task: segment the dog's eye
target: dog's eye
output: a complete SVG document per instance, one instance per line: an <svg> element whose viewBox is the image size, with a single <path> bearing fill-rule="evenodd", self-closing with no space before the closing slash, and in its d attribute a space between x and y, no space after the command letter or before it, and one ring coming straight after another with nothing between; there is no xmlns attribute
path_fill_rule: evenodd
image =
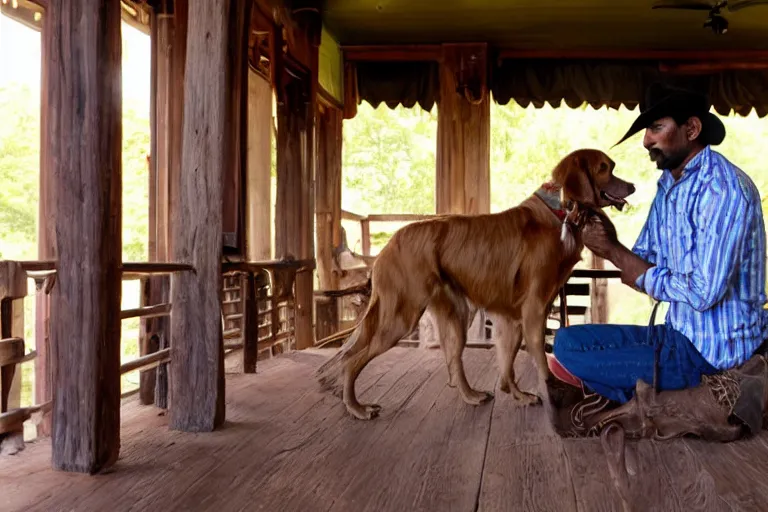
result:
<svg viewBox="0 0 768 512"><path fill-rule="evenodd" d="M608 164L604 162L601 162L599 170L600 173L604 173L608 171Z"/></svg>

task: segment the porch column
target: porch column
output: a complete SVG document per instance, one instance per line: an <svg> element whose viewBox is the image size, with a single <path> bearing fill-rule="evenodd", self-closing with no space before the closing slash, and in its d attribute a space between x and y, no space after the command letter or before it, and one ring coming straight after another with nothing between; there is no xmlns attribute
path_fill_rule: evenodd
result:
<svg viewBox="0 0 768 512"><path fill-rule="evenodd" d="M183 147L177 199L171 213L173 260L194 265L196 272L173 275L171 288L173 309L171 319L172 353L170 388L169 427L184 431L210 431L221 425L225 418L224 359L220 297L222 285L221 265L223 249L223 185L224 167L227 163L225 138L228 132L228 102L233 84L233 71L228 65L228 41L233 32L233 19L242 24L248 21L236 15L244 10L245 0L189 0L184 78Z"/></svg>
<svg viewBox="0 0 768 512"><path fill-rule="evenodd" d="M48 161L52 186L58 271L56 283L52 290L50 323L54 395L52 449L53 468L60 470L94 473L113 465L118 458L120 434L120 402L121 214L121 3L110 0L60 0L49 3L43 47L47 59L47 127Z"/></svg>
<svg viewBox="0 0 768 512"><path fill-rule="evenodd" d="M284 69L277 111L278 130L277 145L277 192L276 211L275 256L279 259L290 257L301 259L314 257L313 215L314 211L313 191L314 125L314 103L311 98L310 74L300 74L297 78ZM311 271L297 273L295 284L295 333L297 349L310 348L313 343L312 319L313 283Z"/></svg>
<svg viewBox="0 0 768 512"><path fill-rule="evenodd" d="M155 262L168 262L170 227L169 222L170 192L169 177L171 153L171 138L180 136L180 129L172 130L171 106L178 94L172 90L172 61L174 53L173 35L175 18L170 0L157 3L151 19L151 143L149 177L149 221L148 244L149 260ZM167 346L170 340L169 317L141 318L140 339L140 356L147 355ZM142 280L142 306L166 303L170 300L170 276L153 276ZM160 392L156 393L157 368L140 371L140 389L139 400L143 405L154 404L166 407L167 401L163 391L166 386L160 386ZM159 373L164 376L165 367Z"/></svg>
<svg viewBox="0 0 768 512"><path fill-rule="evenodd" d="M490 212L490 93L487 87L487 43L472 44L443 44L443 59L440 65L440 95L438 107L437 161L436 176L436 209L438 214L448 213L475 214Z"/></svg>
<svg viewBox="0 0 768 512"><path fill-rule="evenodd" d="M246 237L247 259L252 261L267 260L271 258L271 236L272 232L271 211L271 177L272 103L272 87L270 82L259 74L248 70L248 126L247 169L246 186L247 196Z"/></svg>
<svg viewBox="0 0 768 512"><path fill-rule="evenodd" d="M342 145L342 112L336 108L320 106L317 125L318 145L318 153L316 173L316 203L317 269L320 289L333 290L339 287L339 278L333 271L333 251L341 242L341 203ZM317 297L316 302L316 322L315 333L317 340L338 332L338 308L336 299Z"/></svg>
<svg viewBox="0 0 768 512"><path fill-rule="evenodd" d="M49 71L54 63L49 57L46 40L51 24L48 16L42 16L41 73L40 148L38 226L38 260L56 260L55 247L55 218L52 211L53 206L52 183L53 178L50 160L51 153L48 145L49 87ZM35 292L35 347L37 354L34 364L35 370L35 404L42 404L52 399L52 376L49 327L50 323L50 299L43 288ZM52 413L46 413L37 428L37 436L51 436Z"/></svg>

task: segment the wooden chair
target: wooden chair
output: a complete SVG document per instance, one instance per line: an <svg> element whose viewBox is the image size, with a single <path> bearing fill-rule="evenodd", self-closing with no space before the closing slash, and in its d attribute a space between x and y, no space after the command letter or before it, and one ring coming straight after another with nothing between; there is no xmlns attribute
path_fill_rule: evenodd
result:
<svg viewBox="0 0 768 512"><path fill-rule="evenodd" d="M549 327L545 327L546 351L551 352L555 334L558 328L567 326L571 324L570 317L581 317L583 324L588 321L590 310L589 306L579 305L569 305L569 297L591 297L591 283L572 283L568 282L560 291L557 299L553 304L547 319L549 321L554 321L558 323L558 327L554 329Z"/></svg>

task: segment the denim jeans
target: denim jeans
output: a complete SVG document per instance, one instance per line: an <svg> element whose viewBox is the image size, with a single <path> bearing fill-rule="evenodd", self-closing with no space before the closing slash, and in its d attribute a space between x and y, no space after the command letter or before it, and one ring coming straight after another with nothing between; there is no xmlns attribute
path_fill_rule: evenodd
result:
<svg viewBox="0 0 768 512"><path fill-rule="evenodd" d="M694 387L700 383L701 376L712 374L718 371L705 360L686 336L667 325L640 326L630 325L586 324L557 329L554 344L554 356L570 372L581 380L586 388L614 401L625 403L634 396L636 381L642 379L649 384L653 384L654 370L654 345L661 343L659 359L658 382L659 390L674 390ZM649 329L653 330L649 344Z"/></svg>

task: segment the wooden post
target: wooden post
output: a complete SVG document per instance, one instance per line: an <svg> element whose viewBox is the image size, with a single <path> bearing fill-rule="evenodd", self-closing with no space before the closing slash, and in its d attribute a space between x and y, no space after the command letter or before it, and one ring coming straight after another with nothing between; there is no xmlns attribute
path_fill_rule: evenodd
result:
<svg viewBox="0 0 768 512"><path fill-rule="evenodd" d="M243 335L243 373L256 373L258 350L259 327L258 326L258 301L255 276L252 272L248 272L245 278L244 322Z"/></svg>
<svg viewBox="0 0 768 512"><path fill-rule="evenodd" d="M210 431L221 425L225 418L224 352L221 319L223 204L223 172L226 161L227 105L233 81L227 58L228 39L231 32L230 8L235 10L242 0L189 0L184 94L182 173L179 179L178 202L172 212L173 260L193 264L196 272L175 274L172 278L171 350L169 427L173 429L187 431Z"/></svg>
<svg viewBox="0 0 768 512"><path fill-rule="evenodd" d="M5 345L17 347L15 353L7 354L9 360L23 356L24 352L24 343L23 339L24 327L23 307L27 283L26 274L18 263L10 261L0 261L0 339L7 339L16 338L18 341L8 341ZM21 373L20 368L16 363L4 365L0 356L0 413L20 407L20 389Z"/></svg>
<svg viewBox="0 0 768 512"><path fill-rule="evenodd" d="M244 240L245 209L242 204L246 196L244 185L247 167L247 155L248 61L248 46L252 0L231 0L231 5L227 43L227 59L228 79L231 85L227 97L226 113L227 119L224 142L225 146L224 188L225 198L223 205L223 242L229 254L245 255Z"/></svg>
<svg viewBox="0 0 768 512"><path fill-rule="evenodd" d="M293 14L300 19L295 18L283 7L286 24L288 55L280 57L276 70L278 101L277 186L275 253L278 258L290 256L300 259L314 258L314 197L316 154L316 121L318 82L318 48L320 43L321 21L319 14L320 2L316 0L303 3L304 7ZM295 284L295 326L296 348L300 350L314 345L313 322L313 279L314 271L297 272ZM282 47L283 41L276 41L275 47Z"/></svg>
<svg viewBox="0 0 768 512"><path fill-rule="evenodd" d="M490 93L486 85L487 67L487 43L475 44L443 44L443 59L440 65L440 95L438 108L437 163L436 184L436 213L478 214L490 212Z"/></svg>
<svg viewBox="0 0 768 512"><path fill-rule="evenodd" d="M120 396L121 220L121 116L121 8L119 3L108 0L61 0L49 3L44 38L45 53L48 57L48 94L47 139L54 196L53 213L56 228L57 278L51 294L51 340L54 391L52 452L54 469L93 473L112 466L118 458L120 435Z"/></svg>
<svg viewBox="0 0 768 512"><path fill-rule="evenodd" d="M339 278L333 271L333 250L341 244L341 156L342 134L342 112L336 108L320 108L318 119L318 153L316 173L317 188L316 193L317 201L316 205L317 267L320 288L324 290L333 290L338 288ZM325 297L315 299L316 311L316 320L315 333L316 339L322 339L338 331L338 302L336 298Z"/></svg>
<svg viewBox="0 0 768 512"><path fill-rule="evenodd" d="M170 171L172 140L181 136L180 130L172 130L172 107L178 95L176 91L172 91L174 43L173 37L175 16L168 0L158 3L151 19L151 152L149 179L149 257L151 261L164 262L169 261L169 211L171 201L170 190ZM140 356L148 355L160 349L160 340L168 340L170 324L168 316L141 320L140 339ZM154 276L143 280L142 306L166 303L170 300L170 278L166 276ZM157 393L155 387L160 374L164 374L165 366L159 372L156 368L140 371L140 403L146 405L154 403L159 406L166 402L163 393Z"/></svg>
<svg viewBox="0 0 768 512"><path fill-rule="evenodd" d="M286 83L278 108L276 235L275 240L275 253L278 258L294 257L300 259L312 257L314 252L312 240L313 222L313 209L310 182L312 178L311 132L310 123L309 80L292 79L285 73ZM295 323L296 349L310 348L313 344L312 317L313 285L311 271L297 273L295 284Z"/></svg>
<svg viewBox="0 0 768 512"><path fill-rule="evenodd" d="M590 289L590 323L603 324L608 322L607 279L593 279ZM590 252L590 261L592 269L605 269L604 260Z"/></svg>
<svg viewBox="0 0 768 512"><path fill-rule="evenodd" d="M53 180L48 143L48 133L49 105L48 101L49 79L49 70L53 63L46 48L45 39L50 28L47 15L42 17L41 71L40 150L38 246L38 259L43 260L52 260L56 259L54 240L55 219L52 214L53 198L51 189ZM44 404L52 399L52 393L49 328L50 312L49 297L42 288L35 292L35 349L37 353L35 360L35 404ZM46 412L37 428L37 436L51 436L51 412Z"/></svg>
<svg viewBox="0 0 768 512"><path fill-rule="evenodd" d="M365 218L360 221L361 231L361 236L362 254L365 256L371 256L371 244L370 223L370 219Z"/></svg>
<svg viewBox="0 0 768 512"><path fill-rule="evenodd" d="M247 192L247 218L246 241L248 259L252 261L267 260L271 258L271 236L272 232L271 211L271 165L272 117L272 88L270 83L256 72L248 71L248 139L246 188Z"/></svg>

